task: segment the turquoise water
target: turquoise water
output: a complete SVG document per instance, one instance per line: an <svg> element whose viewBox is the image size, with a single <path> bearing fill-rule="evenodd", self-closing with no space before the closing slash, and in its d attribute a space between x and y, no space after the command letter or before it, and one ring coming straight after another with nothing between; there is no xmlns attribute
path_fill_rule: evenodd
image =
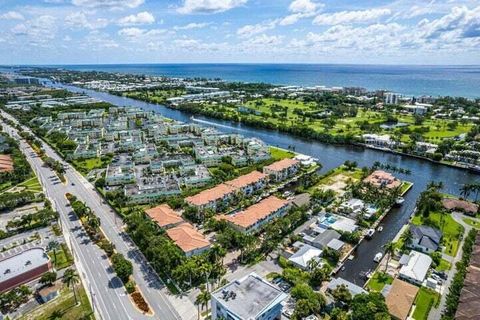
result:
<svg viewBox="0 0 480 320"><path fill-rule="evenodd" d="M61 67L73 70L92 70L176 77L194 77L219 78L230 81L261 82L286 85L294 85L311 86L315 85L338 86L355 86L364 87L370 90L385 89L395 91L406 95L459 96L474 98L480 97L480 66L403 66L381 65L347 65L325 64L132 64L124 65L112 64L110 65L66 65Z"/></svg>

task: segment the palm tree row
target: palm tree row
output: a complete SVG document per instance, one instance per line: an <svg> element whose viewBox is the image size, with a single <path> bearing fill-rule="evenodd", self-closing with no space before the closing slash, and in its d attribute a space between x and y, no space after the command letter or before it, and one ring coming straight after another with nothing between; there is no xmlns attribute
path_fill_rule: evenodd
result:
<svg viewBox="0 0 480 320"><path fill-rule="evenodd" d="M480 193L480 183L474 183L470 184L464 184L460 189L460 194L466 199L468 199L470 195L475 195L474 200L476 202Z"/></svg>

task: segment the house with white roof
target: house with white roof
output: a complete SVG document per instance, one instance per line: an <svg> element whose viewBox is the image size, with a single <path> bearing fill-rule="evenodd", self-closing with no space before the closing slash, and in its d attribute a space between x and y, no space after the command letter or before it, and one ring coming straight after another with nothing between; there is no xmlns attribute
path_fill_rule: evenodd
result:
<svg viewBox="0 0 480 320"><path fill-rule="evenodd" d="M402 264L399 274L399 278L418 285L422 284L426 277L429 269L432 263L432 258L425 254L412 250L408 256L404 255L400 260L400 264Z"/></svg>
<svg viewBox="0 0 480 320"><path fill-rule="evenodd" d="M321 258L320 257L323 251L317 248L307 244L299 242L293 245L299 247L299 248L288 260L298 267L304 270L308 269L310 261L314 260L319 262Z"/></svg>

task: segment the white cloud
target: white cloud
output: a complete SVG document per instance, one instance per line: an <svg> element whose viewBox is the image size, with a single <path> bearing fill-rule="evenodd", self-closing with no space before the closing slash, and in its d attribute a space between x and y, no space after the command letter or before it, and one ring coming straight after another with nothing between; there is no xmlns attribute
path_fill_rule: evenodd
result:
<svg viewBox="0 0 480 320"><path fill-rule="evenodd" d="M83 7L92 8L99 8L116 9L120 9L135 8L143 4L145 0L72 0L72 4Z"/></svg>
<svg viewBox="0 0 480 320"><path fill-rule="evenodd" d="M480 6L470 10L466 6L456 7L451 9L451 12L438 19L431 21L425 19L419 22L418 26L421 30L421 36L430 39L441 37L441 36L449 38L480 38Z"/></svg>
<svg viewBox="0 0 480 320"><path fill-rule="evenodd" d="M310 0L295 0L289 5L289 10L294 13L300 13L307 14L315 12L317 9L324 6L323 4L317 3Z"/></svg>
<svg viewBox="0 0 480 320"><path fill-rule="evenodd" d="M127 40L132 41L145 41L150 40L150 41L154 38L159 38L157 37L162 36L168 33L168 30L164 29L152 29L148 30L135 27L130 27L132 28L124 28L118 31L118 34L123 37Z"/></svg>
<svg viewBox="0 0 480 320"><path fill-rule="evenodd" d="M243 43L246 45L250 45L267 46L276 46L282 43L283 36L274 36L276 35L269 36L265 34L262 34L260 35L248 40L248 41Z"/></svg>
<svg viewBox="0 0 480 320"><path fill-rule="evenodd" d="M58 27L56 23L56 18L50 15L42 15L32 19L24 22L13 27L10 31L15 36L22 36L27 37L26 40L22 40L22 44L29 44L33 46L52 46L52 41L56 36L57 31Z"/></svg>
<svg viewBox="0 0 480 320"><path fill-rule="evenodd" d="M143 25L147 24L151 24L155 22L155 20L154 16L150 13L146 11L137 14L133 14L128 16L126 16L118 20L118 24L124 26Z"/></svg>
<svg viewBox="0 0 480 320"><path fill-rule="evenodd" d="M312 23L319 25L335 25L339 24L360 23L364 23L374 21L380 18L391 14L391 10L386 8L380 9L373 9L357 11L342 11L333 13L329 13L321 14L315 17Z"/></svg>
<svg viewBox="0 0 480 320"><path fill-rule="evenodd" d="M182 14L210 13L217 13L227 11L236 7L242 6L247 3L247 0L184 0L183 6L179 7L176 11Z"/></svg>
<svg viewBox="0 0 480 320"><path fill-rule="evenodd" d="M261 33L275 28L277 24L277 23L281 20L277 19L276 20L272 20L263 22L258 24L250 25L246 25L242 27L237 30L237 35L241 37L249 37L253 35Z"/></svg>
<svg viewBox="0 0 480 320"><path fill-rule="evenodd" d="M195 29L199 29L207 27L211 23L189 23L189 24L182 26L176 26L175 25L174 30L186 30Z"/></svg>
<svg viewBox="0 0 480 320"><path fill-rule="evenodd" d="M14 11L10 11L3 14L0 14L0 19L9 20L24 20L24 16L18 12Z"/></svg>
<svg viewBox="0 0 480 320"><path fill-rule="evenodd" d="M65 25L73 29L98 29L106 27L109 23L107 19L102 18L98 18L91 21L90 22L87 16L84 12L73 12L75 13L68 14L65 18Z"/></svg>

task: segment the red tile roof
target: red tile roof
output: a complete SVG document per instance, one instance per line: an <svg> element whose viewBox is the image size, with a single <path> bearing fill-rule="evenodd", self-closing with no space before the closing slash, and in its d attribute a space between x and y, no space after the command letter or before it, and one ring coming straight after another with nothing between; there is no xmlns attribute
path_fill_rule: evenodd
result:
<svg viewBox="0 0 480 320"><path fill-rule="evenodd" d="M468 201L456 199L447 198L443 198L445 199L442 199L442 204L447 210L459 209L469 213L477 213L479 208L479 206L478 205Z"/></svg>
<svg viewBox="0 0 480 320"><path fill-rule="evenodd" d="M241 176L235 179L225 182L225 184L238 189L257 183L259 181L268 177L267 175L258 171L253 171L249 173Z"/></svg>
<svg viewBox="0 0 480 320"><path fill-rule="evenodd" d="M224 184L220 184L212 188L205 190L201 192L196 195L188 197L184 200L193 205L200 206L208 204L209 202L216 201L221 199L225 196L236 191L236 189L228 185Z"/></svg>
<svg viewBox="0 0 480 320"><path fill-rule="evenodd" d="M263 168L273 171L281 171L299 163L299 161L294 159L286 158L285 159L275 162L272 164L265 167Z"/></svg>
<svg viewBox="0 0 480 320"><path fill-rule="evenodd" d="M186 253L190 252L196 249L201 249L209 246L210 242L199 232L190 224L185 222L177 226L167 230L166 232L170 239L175 242L176 245Z"/></svg>
<svg viewBox="0 0 480 320"><path fill-rule="evenodd" d="M0 172L9 172L13 171L13 161L10 155L0 155Z"/></svg>
<svg viewBox="0 0 480 320"><path fill-rule="evenodd" d="M274 196L270 196L238 213L232 215L228 215L222 216L222 218L232 223L240 226L244 228L247 228L253 225L258 221L263 219L273 212L283 207L288 204L288 201L278 198Z"/></svg>
<svg viewBox="0 0 480 320"><path fill-rule="evenodd" d="M401 181L399 180L391 174L387 172L380 170L376 170L362 181L365 183L369 183L377 187L379 187L383 186L387 188L392 189L400 186L401 185Z"/></svg>
<svg viewBox="0 0 480 320"><path fill-rule="evenodd" d="M170 225L174 225L180 223L184 221L181 216L180 216L167 204L163 204L147 210L145 210L145 213L161 227L165 227Z"/></svg>

